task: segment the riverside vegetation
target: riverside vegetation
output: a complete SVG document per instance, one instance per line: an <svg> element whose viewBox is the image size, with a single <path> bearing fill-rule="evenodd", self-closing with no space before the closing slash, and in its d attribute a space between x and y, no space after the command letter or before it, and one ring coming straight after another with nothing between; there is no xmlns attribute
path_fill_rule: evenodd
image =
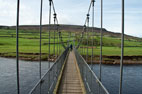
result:
<svg viewBox="0 0 142 94"><path fill-rule="evenodd" d="M39 34L39 30L37 29L30 30L26 29L20 29L19 34L19 49L20 59L25 60L39 60L39 39L40 35ZM120 57L121 51L120 44L121 46L121 41L120 36L113 36L108 34L104 34L103 37L103 63L106 64L119 64ZM0 56L3 57L10 57L15 58L16 56L16 30L13 28L5 28L5 27L0 29ZM124 57L124 62L127 64L141 64L142 62L142 39L140 38L127 37L125 38ZM87 33L84 33L84 37L79 50L82 56L86 59L87 49L87 47L88 47L88 63L89 63L91 55L92 47L91 49L92 43L92 38L94 41L94 63L98 63L99 62L100 48L100 37L98 32L95 33L95 37L90 36L93 34L90 31L88 34L88 41L87 38ZM54 59L58 56L57 55L59 56L64 49L58 36L58 32L55 32L55 51L56 57L54 54L54 30L51 30L51 40L50 38L51 43L50 57ZM81 38L81 33L75 31L73 32L65 30L61 30L62 39L64 44L67 45L68 40L72 41L72 43L69 44L73 44L73 39L74 41L75 39L75 44L79 44L78 43ZM48 46L48 40L49 42L48 34L47 30L44 29L42 32L42 60L48 60L49 55ZM71 34L71 36L69 39L69 34ZM87 45L87 40L89 45L87 46ZM60 47L60 51L59 49Z"/></svg>

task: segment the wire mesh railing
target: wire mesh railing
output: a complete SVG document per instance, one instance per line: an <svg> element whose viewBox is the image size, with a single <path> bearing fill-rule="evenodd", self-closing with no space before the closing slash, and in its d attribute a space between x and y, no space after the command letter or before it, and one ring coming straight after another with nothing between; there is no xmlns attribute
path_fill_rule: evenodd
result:
<svg viewBox="0 0 142 94"><path fill-rule="evenodd" d="M53 94L54 89L56 85L58 78L60 74L60 72L64 63L69 50L69 49L68 47L56 61L53 65L48 71L41 79L41 81L40 79L34 88L33 88L29 94Z"/></svg>
<svg viewBox="0 0 142 94"><path fill-rule="evenodd" d="M101 81L101 73L102 55L102 41L103 33L102 35L103 25L103 0L101 0L101 36L100 45L101 49L100 58L100 75L99 80L94 73L86 63L86 61L80 56L76 50L75 49L76 55L81 72L83 80L85 84L86 88L88 94L92 93L93 94L108 94L107 90L104 87L100 81ZM67 54L68 50L67 48L66 51L61 55L56 62L43 77L39 82L34 88L31 93L34 94L40 94L41 92L43 93L41 94L53 92L52 91L54 87L58 76L60 71L61 66L63 62L61 61L65 60L65 54ZM20 0L17 0L17 12L16 31L16 65L17 83L17 94L20 94L20 90L19 71L19 20L20 4ZM124 12L125 4L124 0L122 0L122 35L121 50L121 54L120 73L120 81L119 94L122 94L122 90L123 72L123 64L124 46L124 18L125 10ZM61 33L59 30L59 25L58 21L57 16L54 5L53 0L49 0L49 26L51 26L51 19L52 9L53 7L54 17L54 24L57 28L57 36L59 33L58 40L58 42L60 38L60 41L64 48L66 48L64 45L62 38ZM82 34L83 35L87 25L88 28L89 26L89 22L88 18L90 13L91 7L92 9L92 34L94 31L94 4L95 0L91 0L91 2L88 10L86 19L85 20L84 28ZM42 21L42 6L43 0L41 0L40 20L40 47L39 45L40 51L40 58L39 67L40 79L41 77L41 43ZM49 46L48 44L49 49L48 51L49 55L49 59L50 59L51 51L50 53L51 47L50 47L52 36L51 38L50 31L51 33L51 29L50 27L48 28L49 34L49 39L48 37L49 42ZM93 59L93 55L94 57L93 51L94 51L93 47L92 48L91 63L92 65ZM54 56L55 54L55 35L56 35L54 31ZM77 47L78 48L83 40L83 36L82 36L80 41ZM93 46L94 46L93 41L94 41L94 37L92 39L92 46ZM88 56L88 51L87 52L86 60L87 60ZM60 52L60 44L59 47L59 54ZM83 52L86 50L82 49L82 53ZM74 46L76 42L74 39ZM49 66L50 68L50 64L49 62ZM50 83L51 81L52 79L52 83ZM57 67L58 69L58 70L56 69ZM88 42L87 44L88 47L88 45ZM88 48L87 46L87 49L88 50ZM92 35L94 36L94 34ZM88 39L86 40L88 41Z"/></svg>
<svg viewBox="0 0 142 94"><path fill-rule="evenodd" d="M86 94L109 94L109 93L105 87L103 85L96 75L91 69L84 59L83 58L78 52L74 47L74 49L75 55L77 60L78 66L79 66L81 75L86 89Z"/></svg>

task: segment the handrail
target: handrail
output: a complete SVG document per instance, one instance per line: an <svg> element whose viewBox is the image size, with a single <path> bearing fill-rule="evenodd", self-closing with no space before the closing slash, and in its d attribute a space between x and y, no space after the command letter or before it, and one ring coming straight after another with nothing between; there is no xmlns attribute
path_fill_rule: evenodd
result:
<svg viewBox="0 0 142 94"><path fill-rule="evenodd" d="M77 62L79 66L81 75L84 82L84 83L86 90L87 94L109 94L108 90L107 90L99 79L93 71L92 69L91 71L91 69L84 59L78 52L76 48L74 48L74 52L77 59ZM93 81L90 81L91 80Z"/></svg>
<svg viewBox="0 0 142 94"><path fill-rule="evenodd" d="M33 88L30 92L29 94L52 94L56 85L57 80L60 73L61 69L66 57L69 50L69 48L67 48L55 62L52 67L48 69L47 73L45 73L42 77ZM51 81L53 82L48 82Z"/></svg>

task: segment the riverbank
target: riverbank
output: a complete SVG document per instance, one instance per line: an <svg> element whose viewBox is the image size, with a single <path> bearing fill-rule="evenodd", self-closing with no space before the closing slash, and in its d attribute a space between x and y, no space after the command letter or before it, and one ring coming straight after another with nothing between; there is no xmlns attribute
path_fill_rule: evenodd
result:
<svg viewBox="0 0 142 94"><path fill-rule="evenodd" d="M133 64L142 64L142 56L124 56L123 59L124 57L123 64L129 65L130 63L130 65ZM121 57L119 56L103 56L102 64L110 64L113 65L111 64L116 65L120 64L120 61ZM99 64L100 62L100 57L99 56L95 56L93 60L93 64ZM89 56L88 60L88 64L91 64L91 56ZM86 56L82 56L85 58L86 60Z"/></svg>
<svg viewBox="0 0 142 94"><path fill-rule="evenodd" d="M19 53L19 58L20 60L29 61L39 61L39 53ZM142 56L124 56L124 64L142 64ZM102 64L111 64L115 65L120 64L120 56L103 56L103 59ZM57 59L59 55L50 55L50 56L49 58L47 53L42 53L41 58L42 61L48 61L53 62ZM0 57L11 58L16 58L16 53L10 53L12 54L8 53L0 53ZM100 57L99 56L95 56L93 59L93 64L99 64L100 62L99 58L100 60ZM91 64L91 56L88 56L88 60L87 58L88 64ZM85 60L86 60L86 56L83 56Z"/></svg>
<svg viewBox="0 0 142 94"><path fill-rule="evenodd" d="M19 58L20 60L29 61L39 61L39 57L40 59L39 53L19 53ZM41 60L44 61L48 61L53 62L57 59L58 55L50 55L50 56L49 58L47 53L42 53L41 56ZM16 53L0 53L0 57L9 58L16 58Z"/></svg>

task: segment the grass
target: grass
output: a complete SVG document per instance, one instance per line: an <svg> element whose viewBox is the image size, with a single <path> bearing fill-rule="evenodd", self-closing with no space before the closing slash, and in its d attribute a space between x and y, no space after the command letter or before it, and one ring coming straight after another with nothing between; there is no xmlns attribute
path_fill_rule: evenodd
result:
<svg viewBox="0 0 142 94"><path fill-rule="evenodd" d="M142 56L142 48L140 47L125 47L124 50L124 55L127 56ZM103 55L106 56L120 56L121 54L121 48L117 47L103 47ZM100 55L100 47L95 48L93 49L94 53L94 55ZM86 55L87 53L87 48L82 48L84 49L80 48L79 50L82 55ZM92 54L92 50L90 47L88 50L88 54L91 55ZM83 49L83 53L82 51Z"/></svg>
<svg viewBox="0 0 142 94"><path fill-rule="evenodd" d="M103 39L103 46L112 47L112 46L115 47L120 47L121 45L121 39L117 38L109 37L104 36ZM138 42L137 40L129 40L125 39L124 43L125 41L124 46L127 47L142 47L142 42ZM100 37L97 36L97 38L95 35L94 40L94 44L97 46L101 45L100 44ZM92 43L92 39L93 38L89 37L89 44L91 47ZM85 38L83 44L86 45L87 43L87 38Z"/></svg>
<svg viewBox="0 0 142 94"><path fill-rule="evenodd" d="M36 54L34 53L39 53L39 33L36 32L38 31L34 31L34 34L33 31L31 31L25 30L27 31L20 30L19 35L20 39L19 37L19 53L25 53L25 54L20 54L20 56L25 57L31 57L31 58L36 56L37 58L37 55L30 55L26 54L27 53L31 53ZM15 57L16 55L16 37L15 30L7 30L1 29L0 32L0 53L4 55L2 56ZM41 57L45 58L49 54L49 50L48 46L49 47L48 43L49 41L48 36L48 32L42 32L42 54L45 54ZM56 38L54 42L58 44L55 44L55 54L61 55L59 54L59 48L57 53L57 47L61 48L60 49L60 53L64 50L64 49L61 44L57 43L60 41ZM51 32L51 37L50 41L52 44L50 46L50 54L53 55L54 53L54 46L53 42L54 44L53 34L55 33ZM63 42L67 42L68 39L64 38ZM57 33L56 35L55 37L57 37Z"/></svg>
<svg viewBox="0 0 142 94"><path fill-rule="evenodd" d="M29 57L33 58L38 56L36 55L30 55L26 54L27 53L39 53L39 30L20 30L19 33L19 52L21 53L25 53L25 54L20 54L20 56L25 57ZM11 29L0 29L0 53L5 55L2 56L12 56L12 57L16 56L16 31ZM121 45L121 41L119 38L105 37L107 36L103 37L103 55L108 56L120 56L121 52L120 43ZM125 45L124 54L127 56L142 56L142 43L137 41L138 40L129 40L125 39ZM48 44L49 40L48 36L48 32L44 31L42 33L42 54L45 54L41 57L43 58L46 58L49 53L49 48L48 50L49 45ZM95 55L100 55L100 49L99 45L100 37L96 36L94 38L95 42L94 44L96 48L93 49ZM57 48L59 45L60 49L60 55L62 50L63 51L64 49L58 39L58 35L56 31L56 36L55 43L58 43L56 44L55 45L56 55L57 53ZM54 54L54 38L53 40L54 33L55 32L51 31L51 38L50 40L52 44L50 46L50 54ZM63 33L62 31L63 42L67 42L69 38L69 36L68 38L69 33L65 31ZM87 55L86 48L82 49L80 48L79 50L81 54L86 55L86 53ZM82 42L81 46L86 46L86 37L85 37ZM80 39L80 36L76 37L71 37L70 40L76 40ZM91 39L93 38L89 37L89 43L91 47ZM91 53L92 49L89 49L89 55L91 55ZM78 41L75 41L75 44L78 44ZM73 36L74 34L72 33L71 35ZM66 45L67 45L67 43L63 43ZM84 50L83 54L82 51L82 50ZM73 45L73 42L72 43Z"/></svg>

